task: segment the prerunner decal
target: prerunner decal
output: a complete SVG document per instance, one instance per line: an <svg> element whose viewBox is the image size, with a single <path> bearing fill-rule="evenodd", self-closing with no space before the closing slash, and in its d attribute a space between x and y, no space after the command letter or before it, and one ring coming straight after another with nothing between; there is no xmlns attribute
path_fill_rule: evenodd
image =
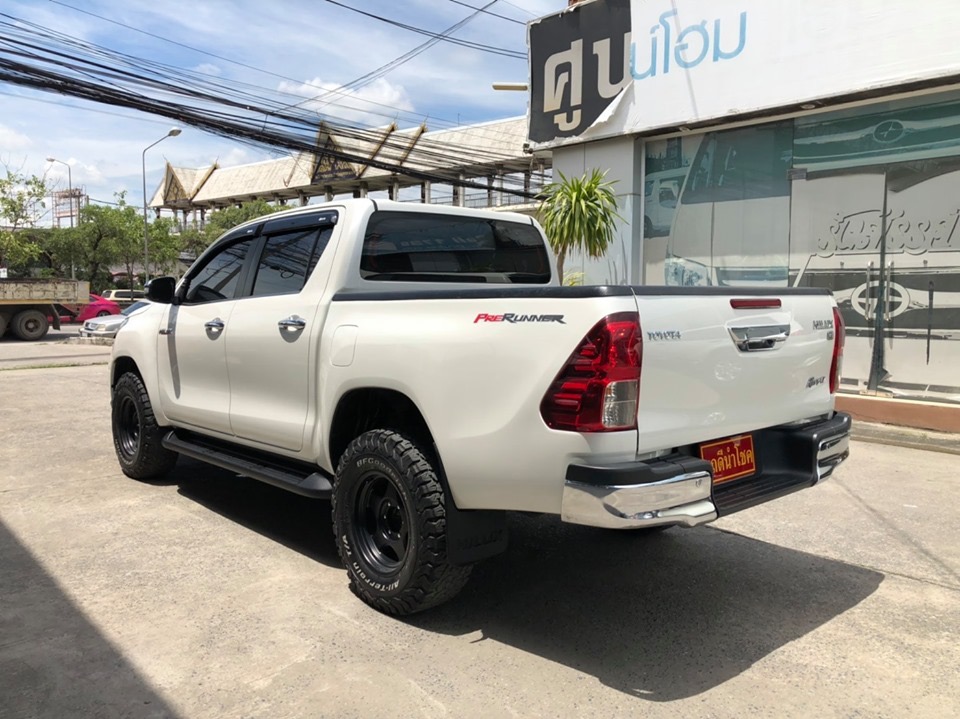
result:
<svg viewBox="0 0 960 719"><path fill-rule="evenodd" d="M564 315L535 315L506 313L497 315L484 313L479 313L474 320L474 323L483 322L505 322L510 323L537 322L541 322L565 324Z"/></svg>

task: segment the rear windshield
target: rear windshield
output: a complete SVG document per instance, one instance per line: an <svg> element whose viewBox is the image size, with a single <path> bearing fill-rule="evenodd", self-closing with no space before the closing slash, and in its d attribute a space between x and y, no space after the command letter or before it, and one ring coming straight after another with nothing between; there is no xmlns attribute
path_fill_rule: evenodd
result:
<svg viewBox="0 0 960 719"><path fill-rule="evenodd" d="M514 222L424 213L390 212L375 212L370 219L364 240L360 269L362 278L373 281L407 281L547 284L551 276L549 260L542 236L533 225Z"/></svg>

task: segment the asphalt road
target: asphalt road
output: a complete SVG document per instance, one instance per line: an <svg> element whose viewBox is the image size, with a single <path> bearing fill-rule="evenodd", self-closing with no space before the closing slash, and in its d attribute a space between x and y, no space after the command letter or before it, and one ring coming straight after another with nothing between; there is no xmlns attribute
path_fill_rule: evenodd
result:
<svg viewBox="0 0 960 719"><path fill-rule="evenodd" d="M960 456L854 442L852 459L826 484L694 530L674 529L652 536L569 526L549 517L511 517L511 549L478 566L462 597L430 613L402 621L379 615L351 596L330 535L329 506L184 460L167 483L147 484L125 479L115 464L109 430L107 368L97 365L0 371L0 717L605 717L960 717Z"/></svg>

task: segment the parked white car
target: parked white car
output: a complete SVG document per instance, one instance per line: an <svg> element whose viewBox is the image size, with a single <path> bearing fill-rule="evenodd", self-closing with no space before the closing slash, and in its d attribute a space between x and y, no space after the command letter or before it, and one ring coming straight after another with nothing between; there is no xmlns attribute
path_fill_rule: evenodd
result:
<svg viewBox="0 0 960 719"><path fill-rule="evenodd" d="M119 330L125 325L130 317L143 310L151 303L147 300L138 300L117 314L98 317L85 321L79 332L80 336L85 337L114 338Z"/></svg>

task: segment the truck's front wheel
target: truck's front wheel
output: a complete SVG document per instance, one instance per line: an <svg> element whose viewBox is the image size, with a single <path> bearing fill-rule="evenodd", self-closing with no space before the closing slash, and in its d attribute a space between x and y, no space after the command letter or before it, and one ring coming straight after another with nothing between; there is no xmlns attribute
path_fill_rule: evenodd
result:
<svg viewBox="0 0 960 719"><path fill-rule="evenodd" d="M161 442L164 431L157 423L147 391L140 377L130 371L121 376L114 386L112 397L112 426L115 451L123 473L132 478L142 480L160 477L168 473L175 465L178 455L162 446Z"/></svg>
<svg viewBox="0 0 960 719"><path fill-rule="evenodd" d="M366 432L349 445L339 463L332 501L333 526L340 556L347 570L352 591L365 602L379 611L395 615L411 614L437 605L455 596L467 582L472 566L454 566L447 561L445 500L443 487L428 457L412 442L397 432L381 429Z"/></svg>

